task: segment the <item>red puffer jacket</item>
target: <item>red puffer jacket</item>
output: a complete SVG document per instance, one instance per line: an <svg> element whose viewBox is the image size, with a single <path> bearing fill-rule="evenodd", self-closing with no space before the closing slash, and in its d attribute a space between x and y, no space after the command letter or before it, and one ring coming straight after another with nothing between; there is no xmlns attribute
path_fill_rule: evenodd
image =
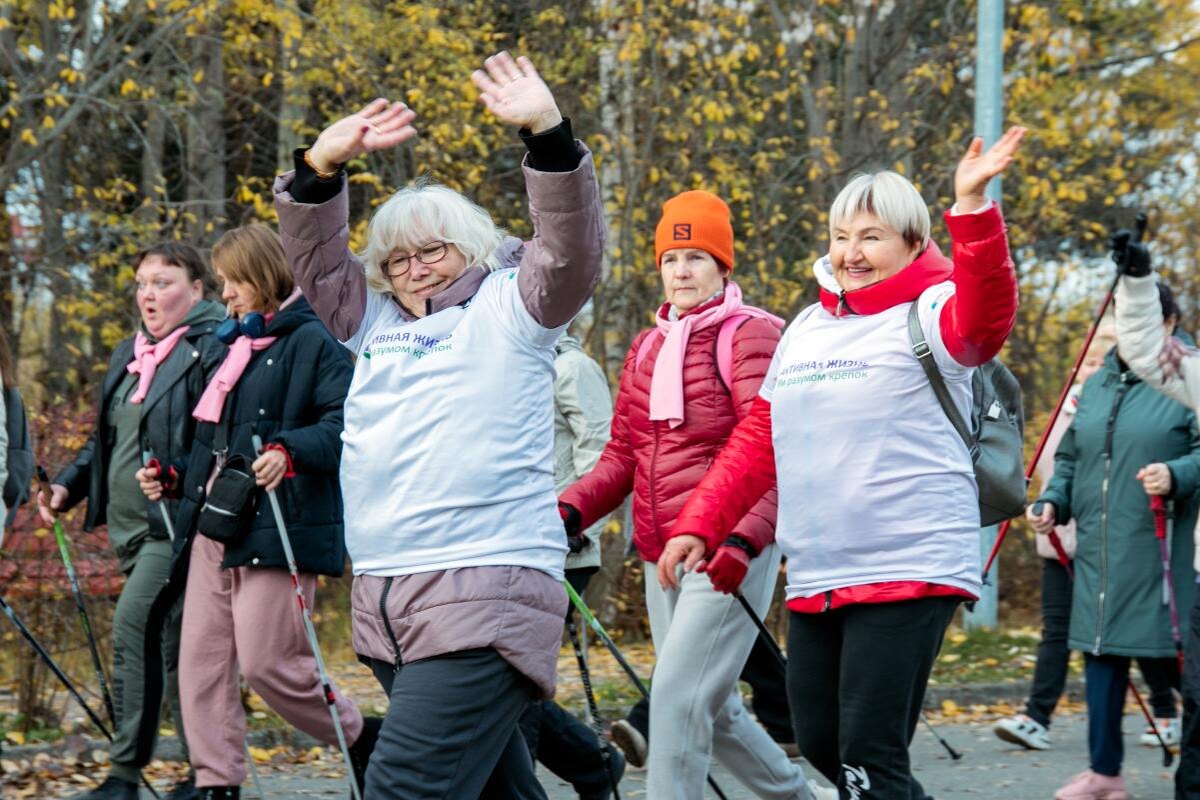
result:
<svg viewBox="0 0 1200 800"><path fill-rule="evenodd" d="M640 365L635 366L637 351L650 329L637 334L625 360L611 427L611 438L595 468L561 494L560 501L579 509L583 529L614 510L632 490L633 494L634 543L643 560L653 562L660 556L673 524L692 490L698 485L738 421L750 411L781 335L767 319L751 318L740 324L733 338L732 386L726 389L717 367L716 346L720 325L712 325L691 334L684 359L684 422L672 430L665 421L649 420L650 389L653 371L664 336L651 344ZM774 541L777 493L772 488L732 529L759 550Z"/></svg>

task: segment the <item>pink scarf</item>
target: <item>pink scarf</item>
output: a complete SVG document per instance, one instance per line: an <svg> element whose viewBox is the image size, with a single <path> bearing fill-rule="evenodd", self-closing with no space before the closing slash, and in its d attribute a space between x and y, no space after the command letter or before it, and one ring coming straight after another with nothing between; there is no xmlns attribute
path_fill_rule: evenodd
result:
<svg viewBox="0 0 1200 800"><path fill-rule="evenodd" d="M156 343L151 343L148 337L140 329L136 335L134 349L134 358L127 366L127 371L132 374L139 374L138 384L129 402L138 405L145 399L159 364L165 361L179 340L188 331L189 326L181 325L170 334Z"/></svg>
<svg viewBox="0 0 1200 800"><path fill-rule="evenodd" d="M743 304L741 290L735 282L730 281L725 285L723 301L718 305L672 320L666 316L670 306L664 305L656 316L658 331L665 339L654 364L650 396L650 420L666 420L671 428L679 427L684 420L683 362L691 333L719 324L729 317L735 315L767 319L782 329L784 323L782 319L760 308Z"/></svg>
<svg viewBox="0 0 1200 800"><path fill-rule="evenodd" d="M262 337L254 339L241 335L230 346L225 358L206 388L199 402L193 412L193 417L202 421L215 423L220 421L226 397L233 390L249 363L253 353L267 348L276 341L278 337ZM280 306L281 311L301 296L301 290L297 287ZM266 318L269 323L275 314L268 314Z"/></svg>

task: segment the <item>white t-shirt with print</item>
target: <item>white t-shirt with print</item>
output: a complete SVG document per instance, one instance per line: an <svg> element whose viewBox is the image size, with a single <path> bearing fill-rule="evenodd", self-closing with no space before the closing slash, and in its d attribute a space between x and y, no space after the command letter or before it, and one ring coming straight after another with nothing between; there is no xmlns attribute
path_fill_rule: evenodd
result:
<svg viewBox="0 0 1200 800"><path fill-rule="evenodd" d="M472 300L414 321L405 321L392 299L369 291L364 320L355 336L343 343L359 356L345 406L341 482L345 506L345 536L355 575L395 576L464 567L512 565L539 569L561 581L567 547L553 489L553 346L563 328L544 329L529 313L520 298L515 268L488 274Z"/></svg>
<svg viewBox="0 0 1200 800"><path fill-rule="evenodd" d="M828 590L879 582L928 581L979 593L980 575L978 491L968 451L943 411L911 346L907 330L908 302L876 314L836 317L819 306L806 310L786 329L759 394L770 402L779 492L777 540L788 557L788 597L810 597ZM939 318L955 286L950 281L927 289L918 300L921 326L957 407L969 419L973 369L955 363L941 339Z"/></svg>

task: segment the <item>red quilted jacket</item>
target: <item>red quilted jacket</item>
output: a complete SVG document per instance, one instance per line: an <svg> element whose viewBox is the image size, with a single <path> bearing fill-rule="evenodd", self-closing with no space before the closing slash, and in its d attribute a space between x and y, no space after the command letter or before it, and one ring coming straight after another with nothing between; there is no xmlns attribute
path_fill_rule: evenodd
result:
<svg viewBox="0 0 1200 800"><path fill-rule="evenodd" d="M634 544L644 561L657 561L674 522L692 490L697 486L739 420L749 412L774 354L781 333L768 321L753 317L740 324L733 338L732 387L724 387L716 362L716 341L721 325L713 325L691 334L684 359L685 422L672 430L665 421L649 420L650 389L654 366L664 337L651 344L640 365L634 366L641 342L653 329L639 332L626 356L611 427L611 438L595 468L565 491L559 499L579 510L584 529L616 508L633 491ZM735 525L733 532L749 540L758 551L775 540L776 494L774 487Z"/></svg>

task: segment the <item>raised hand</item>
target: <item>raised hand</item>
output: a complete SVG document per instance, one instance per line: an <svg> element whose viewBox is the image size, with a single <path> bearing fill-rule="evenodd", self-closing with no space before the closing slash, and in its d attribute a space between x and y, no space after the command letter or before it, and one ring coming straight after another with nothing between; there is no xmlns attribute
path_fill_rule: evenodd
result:
<svg viewBox="0 0 1200 800"><path fill-rule="evenodd" d="M563 121L552 93L528 58L522 56L515 61L506 50L484 60L484 68L473 72L471 78L480 92L479 100L502 122L515 127L527 128L536 134L552 129Z"/></svg>
<svg viewBox="0 0 1200 800"><path fill-rule="evenodd" d="M418 131L411 125L417 114L401 102L390 102L380 97L370 103L358 112L336 121L323 130L309 152L309 160L320 172L334 172L343 164L363 154L396 146L416 136Z"/></svg>
<svg viewBox="0 0 1200 800"><path fill-rule="evenodd" d="M1012 162L1026 132L1025 128L1017 126L1011 128L984 153L982 137L975 137L956 168L955 179L956 202L961 213L971 213L986 204L986 186L992 178L1002 173Z"/></svg>

